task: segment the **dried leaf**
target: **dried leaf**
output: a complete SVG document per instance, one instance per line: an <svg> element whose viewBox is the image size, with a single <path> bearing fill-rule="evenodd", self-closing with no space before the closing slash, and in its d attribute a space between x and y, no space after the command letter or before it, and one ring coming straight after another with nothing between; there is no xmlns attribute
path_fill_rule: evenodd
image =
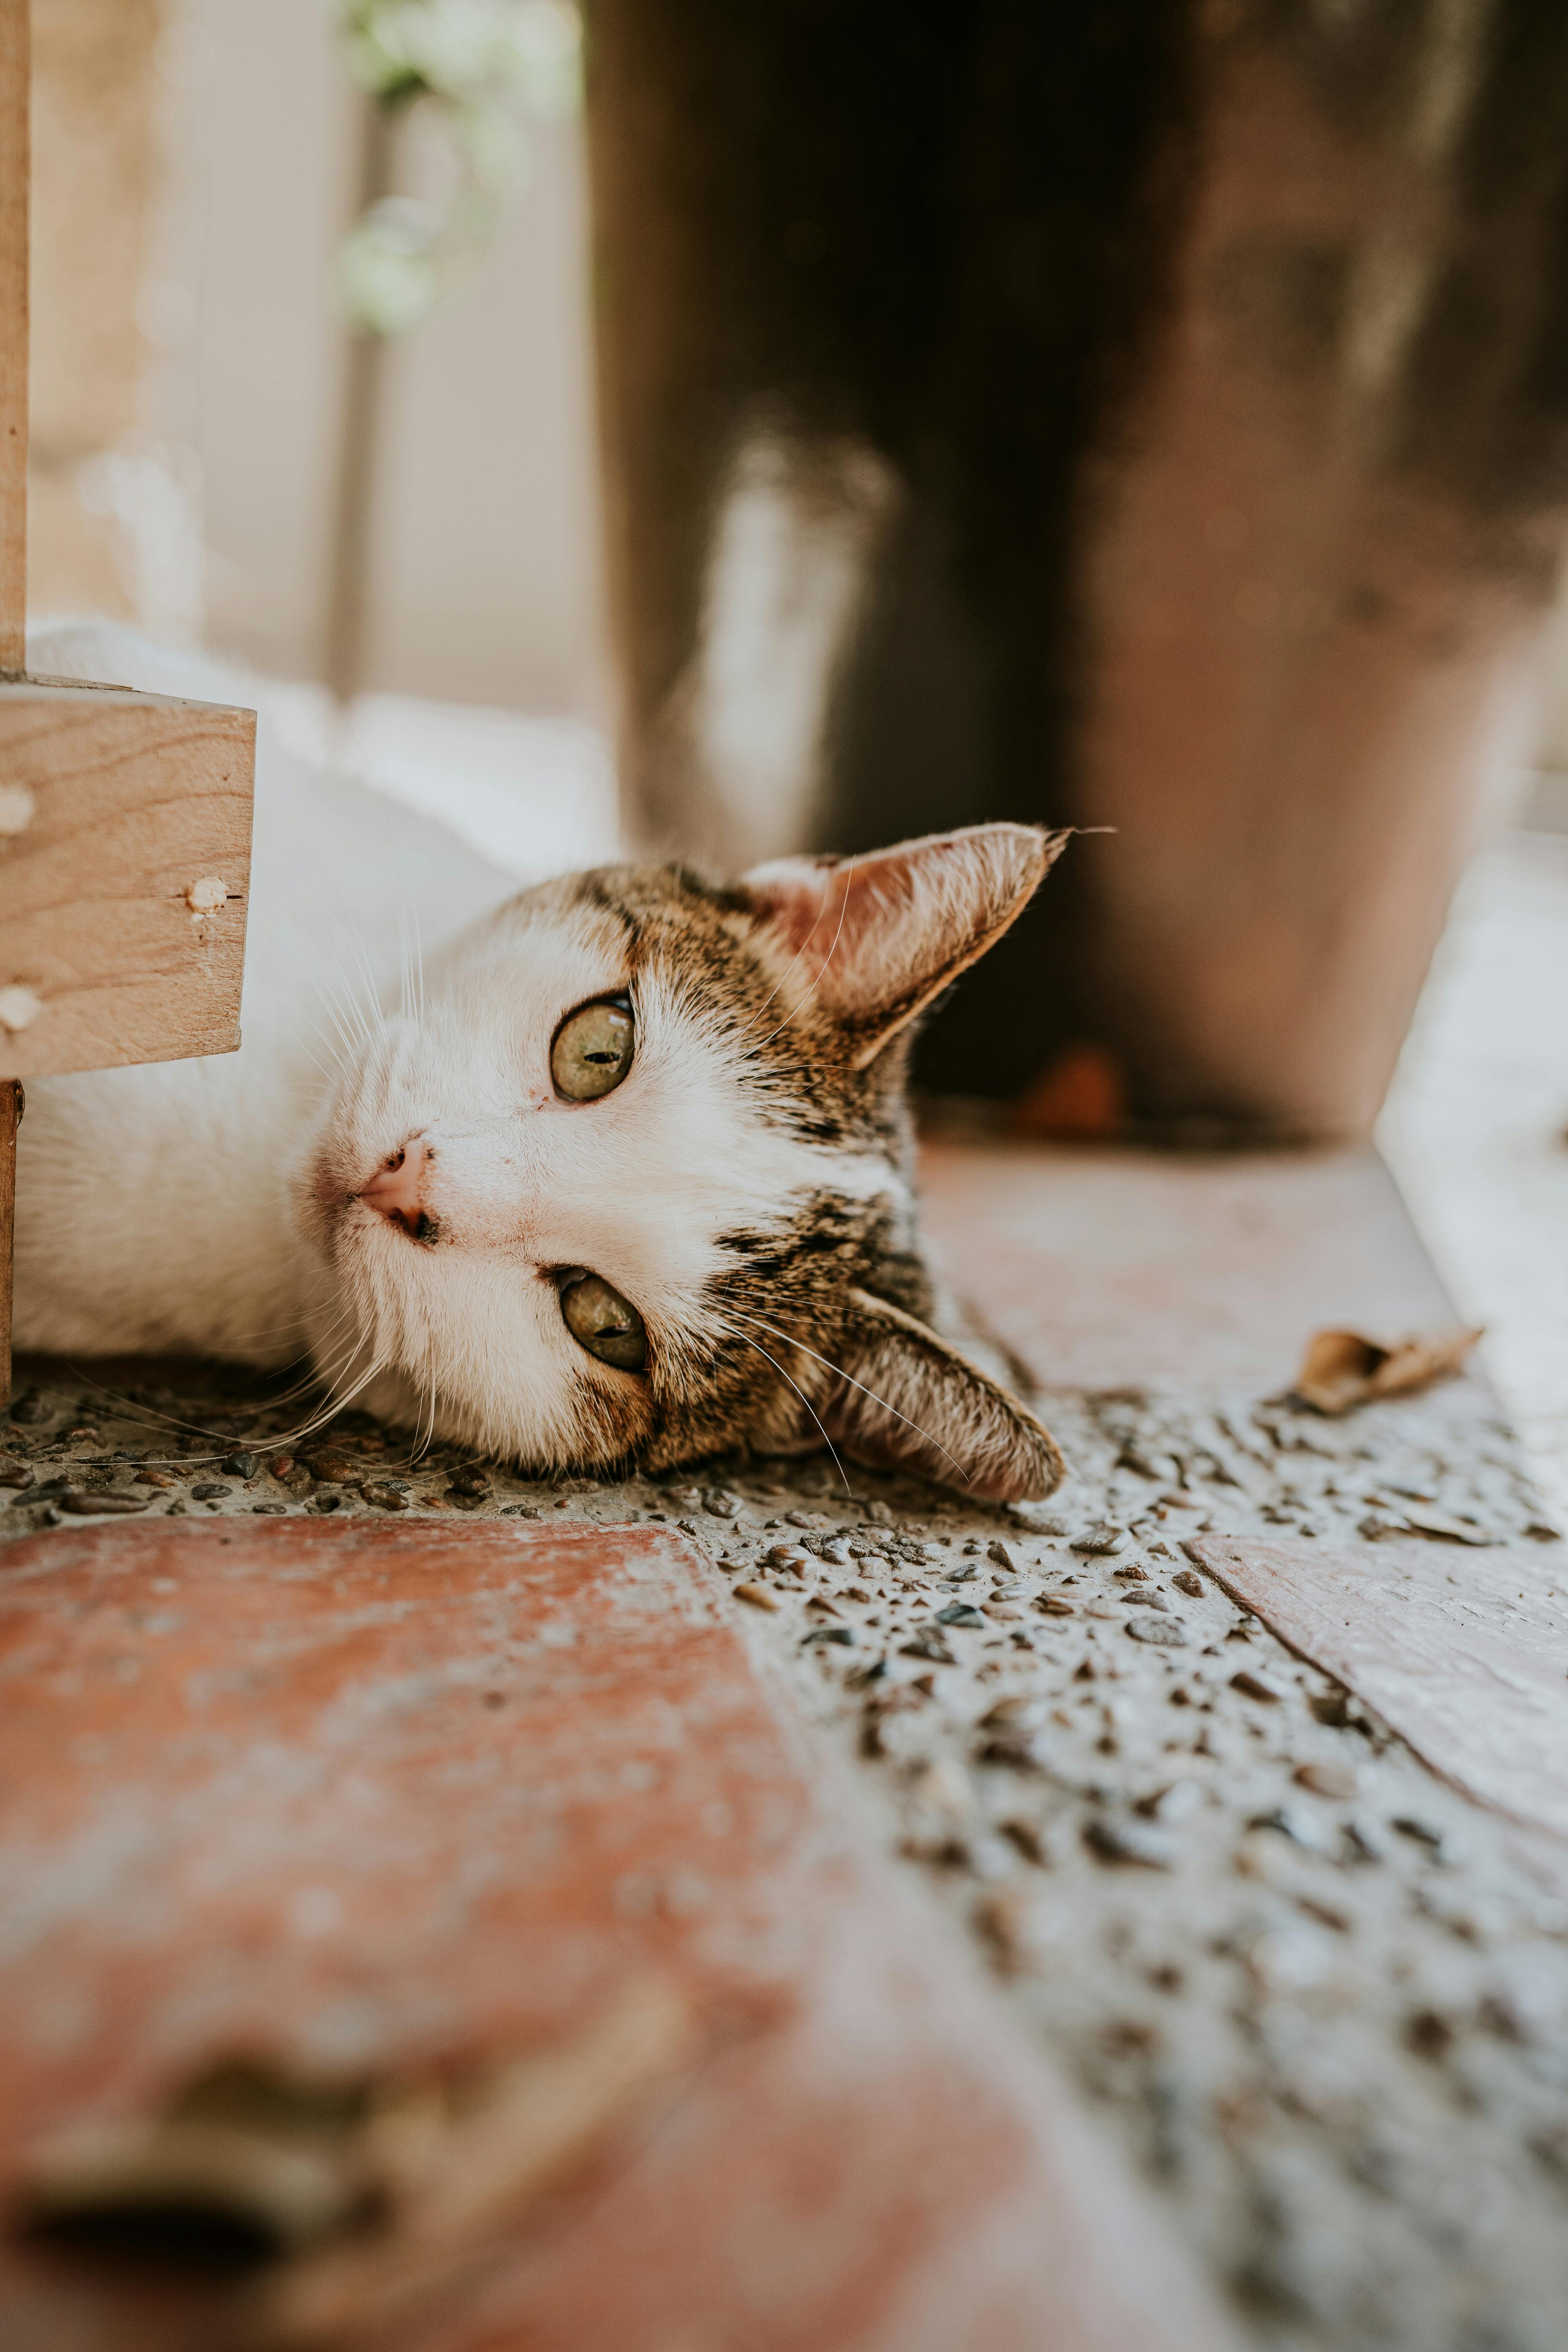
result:
<svg viewBox="0 0 1568 2352"><path fill-rule="evenodd" d="M1323 1330L1310 1337L1294 1392L1303 1401L1326 1415L1339 1415L1370 1401L1412 1393L1458 1372L1482 1332L1478 1328L1415 1336L1388 1347L1349 1330Z"/></svg>

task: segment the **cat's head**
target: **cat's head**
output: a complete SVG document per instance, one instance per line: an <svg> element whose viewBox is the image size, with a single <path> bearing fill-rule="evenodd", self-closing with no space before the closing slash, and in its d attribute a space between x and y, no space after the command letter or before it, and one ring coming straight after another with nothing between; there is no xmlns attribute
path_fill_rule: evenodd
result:
<svg viewBox="0 0 1568 2352"><path fill-rule="evenodd" d="M1062 836L994 824L850 860L783 860L718 888L672 866L605 868L529 890L465 933L425 979L422 1003L386 1020L357 1054L312 1148L300 1201L328 1275L315 1344L320 1365L384 1415L540 1468L671 1467L738 1444L781 1454L829 1443L858 1459L906 1463L976 1496L1021 1500L1050 1492L1063 1468L1051 1437L1023 1407L931 1328L932 1289L917 1239L905 1075L912 1025L924 1008L1008 927L1054 858Z"/></svg>

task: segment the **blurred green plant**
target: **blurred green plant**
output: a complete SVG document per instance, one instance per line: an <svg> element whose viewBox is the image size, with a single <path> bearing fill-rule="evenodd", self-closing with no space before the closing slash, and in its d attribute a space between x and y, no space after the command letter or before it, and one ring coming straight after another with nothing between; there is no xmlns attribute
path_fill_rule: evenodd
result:
<svg viewBox="0 0 1568 2352"><path fill-rule="evenodd" d="M339 260L340 287L351 321L363 331L385 337L406 333L473 277L530 173L530 124L559 120L578 110L582 95L581 21L570 0L335 0L349 69L362 89L391 117L418 106L436 118L449 157L450 187L443 202L392 194L371 204L347 236Z"/></svg>

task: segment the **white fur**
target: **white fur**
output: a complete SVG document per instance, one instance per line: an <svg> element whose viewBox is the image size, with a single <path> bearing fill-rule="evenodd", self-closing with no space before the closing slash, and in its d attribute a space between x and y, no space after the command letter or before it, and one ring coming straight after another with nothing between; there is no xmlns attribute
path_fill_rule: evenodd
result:
<svg viewBox="0 0 1568 2352"><path fill-rule="evenodd" d="M549 1079L549 1044L563 1013L626 984L618 925L546 894L505 905L515 885L430 823L286 750L262 703L242 1048L234 1055L39 1081L30 1086L18 1159L16 1344L62 1353L195 1352L277 1366L310 1352L344 1396L359 1386L373 1410L539 1463L594 1455L596 1393L630 1406L637 1384L584 1353L563 1326L552 1270L581 1265L602 1275L639 1308L655 1346L674 1353L703 1344L703 1294L722 1232L774 1219L795 1193L824 1181L826 1157L748 1107L721 1034L700 1004L654 982L639 989L637 1058L621 1087L596 1103L562 1103ZM205 660L150 646L121 631L58 631L31 650L34 668L219 700L251 700L248 682ZM431 1200L442 1241L425 1248L353 1196L386 1158L417 1135L437 1149ZM897 1180L879 1158L857 1169L833 1155L835 1188L889 1189Z"/></svg>

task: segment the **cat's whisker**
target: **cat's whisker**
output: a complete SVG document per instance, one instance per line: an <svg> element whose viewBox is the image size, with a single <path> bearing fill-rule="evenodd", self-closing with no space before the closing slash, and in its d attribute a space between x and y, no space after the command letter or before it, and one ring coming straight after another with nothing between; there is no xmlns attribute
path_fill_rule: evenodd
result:
<svg viewBox="0 0 1568 2352"><path fill-rule="evenodd" d="M360 1050L374 1042L373 1034L358 997L358 984L346 967L344 934L340 930L332 940L331 967L330 972L324 970L316 976L324 994L329 984L332 990L331 1000L346 1034Z"/></svg>
<svg viewBox="0 0 1568 2352"><path fill-rule="evenodd" d="M973 1474L964 1468L948 1450L926 1430L831 1360L821 1355L795 1338L762 1318L747 1316L742 1309L731 1306L727 1311L740 1316L743 1321L752 1321L835 1373L850 1386L913 1432L945 1458L966 1484L972 1482Z"/></svg>
<svg viewBox="0 0 1568 2352"><path fill-rule="evenodd" d="M376 1035L384 1039L390 1031L382 992L376 982L374 965L357 922L350 922L348 935L365 983L368 1003Z"/></svg>
<svg viewBox="0 0 1568 2352"><path fill-rule="evenodd" d="M100 1397L105 1405L115 1407L118 1417L145 1428L160 1427L206 1439L217 1446L224 1442L218 1433L202 1425L139 1403L121 1391L116 1391L72 1366L73 1374Z"/></svg>
<svg viewBox="0 0 1568 2352"><path fill-rule="evenodd" d="M344 1411L379 1372L385 1370L392 1358L377 1349L370 1367L346 1392L338 1393L338 1384L348 1378L351 1370L361 1350L371 1344L369 1336L362 1334L348 1350L339 1369L319 1374L314 1384L328 1389L320 1411L289 1432L274 1434L266 1450L276 1452L300 1443L340 1412Z"/></svg>
<svg viewBox="0 0 1568 2352"><path fill-rule="evenodd" d="M841 1460L826 1429L810 1401L787 1370L757 1341L747 1334L739 1332L731 1334L764 1358L786 1382L804 1404L819 1431L842 1480L847 1495L852 1492Z"/></svg>
<svg viewBox="0 0 1568 2352"><path fill-rule="evenodd" d="M321 1411L295 1429L274 1440L271 1451L289 1445L296 1445L348 1408L371 1382L389 1367L390 1359L378 1356L351 1389L342 1393L331 1393L324 1401Z"/></svg>
<svg viewBox="0 0 1568 2352"><path fill-rule="evenodd" d="M310 977L342 1042L345 1076L351 1075L354 1064L371 1041L352 998L345 999L337 992L342 975L329 976L324 971L314 971Z"/></svg>

